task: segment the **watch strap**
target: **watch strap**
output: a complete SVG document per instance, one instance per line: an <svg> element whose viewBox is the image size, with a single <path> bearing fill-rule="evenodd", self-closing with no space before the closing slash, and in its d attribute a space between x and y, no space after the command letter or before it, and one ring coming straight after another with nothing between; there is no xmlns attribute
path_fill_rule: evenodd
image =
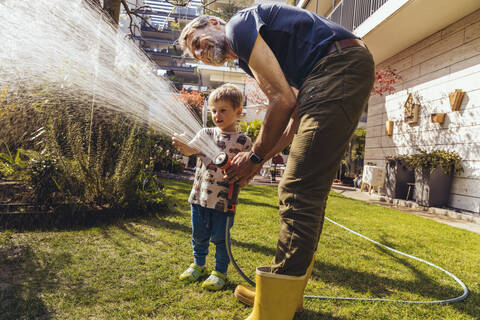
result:
<svg viewBox="0 0 480 320"><path fill-rule="evenodd" d="M254 162L252 163L258 164L262 162L263 160L264 159L252 151L250 151L249 156L250 161Z"/></svg>

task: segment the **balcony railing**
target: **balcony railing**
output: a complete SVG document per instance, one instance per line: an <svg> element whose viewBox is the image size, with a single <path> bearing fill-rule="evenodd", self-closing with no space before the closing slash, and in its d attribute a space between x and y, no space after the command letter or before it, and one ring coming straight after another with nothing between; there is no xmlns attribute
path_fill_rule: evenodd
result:
<svg viewBox="0 0 480 320"><path fill-rule="evenodd" d="M352 31L358 27L361 24L384 4L390 0L343 0L337 5L328 17L330 19L335 22Z"/></svg>

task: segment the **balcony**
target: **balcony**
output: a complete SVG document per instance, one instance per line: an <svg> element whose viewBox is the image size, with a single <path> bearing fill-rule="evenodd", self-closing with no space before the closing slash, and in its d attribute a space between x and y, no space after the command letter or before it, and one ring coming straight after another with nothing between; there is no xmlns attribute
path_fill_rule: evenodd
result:
<svg viewBox="0 0 480 320"><path fill-rule="evenodd" d="M331 0L301 0L298 6L327 17L352 31L356 35L362 38L369 48L373 55L376 63L378 64L435 33L480 8L480 0L335 0L335 3Z"/></svg>
<svg viewBox="0 0 480 320"><path fill-rule="evenodd" d="M328 18L352 31L358 27L383 5L390 0L343 0L335 7L328 17Z"/></svg>
<svg viewBox="0 0 480 320"><path fill-rule="evenodd" d="M197 17L198 13L195 11L189 11L184 13L180 12L170 12L156 11L145 9L141 9L136 11L138 14L150 16L154 16L182 19L191 20Z"/></svg>

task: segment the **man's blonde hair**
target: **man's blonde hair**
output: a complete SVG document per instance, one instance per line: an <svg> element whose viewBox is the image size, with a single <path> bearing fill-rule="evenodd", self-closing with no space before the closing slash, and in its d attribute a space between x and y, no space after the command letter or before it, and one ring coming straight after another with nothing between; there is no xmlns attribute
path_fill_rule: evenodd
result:
<svg viewBox="0 0 480 320"><path fill-rule="evenodd" d="M227 83L217 88L210 93L208 100L208 105L212 105L219 101L226 101L231 104L233 109L237 109L243 105L243 94L235 85Z"/></svg>
<svg viewBox="0 0 480 320"><path fill-rule="evenodd" d="M210 19L214 19L221 25L225 25L226 23L225 21L218 17L206 15L201 15L190 22L184 27L178 39L182 51L187 51L190 56L194 56L190 49L187 45L187 40L190 35L198 29L200 29L204 27L208 24Z"/></svg>

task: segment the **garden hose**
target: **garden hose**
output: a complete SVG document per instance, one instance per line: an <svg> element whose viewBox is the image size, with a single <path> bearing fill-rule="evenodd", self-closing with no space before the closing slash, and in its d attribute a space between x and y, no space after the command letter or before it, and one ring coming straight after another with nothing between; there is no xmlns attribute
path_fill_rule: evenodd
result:
<svg viewBox="0 0 480 320"><path fill-rule="evenodd" d="M227 254L232 264L240 275L247 281L250 285L255 286L255 282L248 278L248 277L238 265L232 254L231 247L230 227L232 226L234 217L236 212L236 206L238 202L239 186L235 183L230 183L227 198L227 217L225 233ZM217 167L223 170L227 169L231 164L231 160L226 153L221 152L215 159L214 162Z"/></svg>
<svg viewBox="0 0 480 320"><path fill-rule="evenodd" d="M390 302L413 304L442 304L459 302L464 300L469 296L469 291L466 285L456 276L450 272L428 261L405 253L385 245L369 238L342 225L326 217L325 218L326 220L374 244L383 248L401 255L426 264L439 270L446 274L460 285L464 292L460 296L448 299L431 301L399 300L394 299L372 298L337 297L329 296L304 295L304 298L311 299L336 300L353 301L367 301ZM227 253L234 267L244 280L248 282L251 286L255 287L255 282L250 279L237 264L233 256L231 249L231 239L230 230L236 210L236 206L238 202L238 197L239 189L237 184L233 183L229 185L229 191L227 200L228 204L228 213L225 233ZM229 157L224 153L220 153L215 160L215 164L221 169L227 169L231 164Z"/></svg>

